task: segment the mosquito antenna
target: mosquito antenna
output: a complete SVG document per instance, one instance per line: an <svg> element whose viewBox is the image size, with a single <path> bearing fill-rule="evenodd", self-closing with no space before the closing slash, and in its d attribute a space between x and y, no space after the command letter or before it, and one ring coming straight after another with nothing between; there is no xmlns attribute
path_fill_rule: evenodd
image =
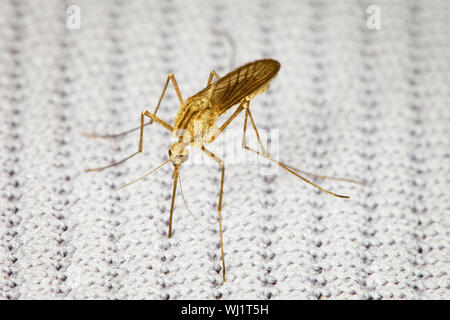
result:
<svg viewBox="0 0 450 320"><path fill-rule="evenodd" d="M120 190L136 182L145 178L153 173L159 169L170 161L170 159L167 160L159 166L151 171L145 175L135 180L120 187L119 190Z"/></svg>

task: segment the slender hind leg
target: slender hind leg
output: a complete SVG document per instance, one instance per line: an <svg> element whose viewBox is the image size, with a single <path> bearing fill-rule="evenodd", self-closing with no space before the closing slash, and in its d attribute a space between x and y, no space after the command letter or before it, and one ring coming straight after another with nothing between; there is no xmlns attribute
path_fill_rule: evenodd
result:
<svg viewBox="0 0 450 320"><path fill-rule="evenodd" d="M225 277L226 272L225 265L224 253L223 244L222 223L222 215L221 217L222 205L223 192L224 180L225 166L223 161L202 145L201 150L218 163L221 167L222 172L221 177L221 181L219 198L218 209L219 221L220 243L222 259L223 275L223 280L225 283L226 279L226 275Z"/></svg>
<svg viewBox="0 0 450 320"><path fill-rule="evenodd" d="M367 185L366 184L360 181L355 180L351 179L334 177L322 175L317 174L302 170L299 169L286 164L286 166L295 171L299 173L302 173L306 175L314 177L320 179L327 179L332 180L345 182L359 184L363 186Z"/></svg>
<svg viewBox="0 0 450 320"><path fill-rule="evenodd" d="M276 160L269 156L264 147L262 143L255 123L249 108L246 109L243 137L242 147L264 157L273 162L277 164L282 168L304 181L309 184L324 192L337 197L342 198L349 198L348 196L336 194L319 186L307 179L299 175L295 170L302 172L294 168L277 160ZM263 151L263 153L260 152L251 148L246 145L246 137L247 119L250 118L250 121L255 132L260 146ZM329 178L331 177L322 176L311 174L317 177L324 177ZM337 178L332 178L336 180L342 180Z"/></svg>

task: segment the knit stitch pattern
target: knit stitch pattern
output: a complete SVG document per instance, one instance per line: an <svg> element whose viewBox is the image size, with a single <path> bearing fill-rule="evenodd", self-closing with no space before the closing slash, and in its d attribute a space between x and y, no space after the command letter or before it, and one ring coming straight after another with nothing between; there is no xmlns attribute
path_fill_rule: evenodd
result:
<svg viewBox="0 0 450 320"><path fill-rule="evenodd" d="M444 0L425 1L330 1L188 1L174 0L60 1L4 0L0 9L0 299L450 299L449 215L450 211L450 1ZM207 158L200 162L188 161L181 167L183 193L193 215L188 214L179 192L176 196L172 239L167 236L172 188L172 164L168 164L144 180L118 191L119 187L152 170L167 159L167 150L174 140L168 131L157 124L145 127L143 153L115 168L86 174L83 169L106 165L137 151L139 136L137 131L114 141L88 138L81 132L118 133L140 125L140 111L153 112L168 74L174 72L184 99L203 89L213 68L222 76L242 64L262 58L274 58L282 64L268 91L251 101L250 108L258 128L277 130L279 160L306 171L364 181L366 186L329 180L313 180L324 187L352 198L339 199L319 191L289 173L260 158L259 165L228 163L220 145L235 140L239 154L249 153L240 149L244 117L241 113L226 130L239 134L223 136L207 147L226 163L224 192L223 223L227 281L222 283L218 217L217 210L221 172L217 163ZM172 124L178 108L178 100L170 83L157 116ZM367 27L371 4L380 8L380 30ZM80 8L80 29L68 27L70 4ZM256 147L255 133L248 124L249 145ZM191 149L193 159L201 151Z"/></svg>

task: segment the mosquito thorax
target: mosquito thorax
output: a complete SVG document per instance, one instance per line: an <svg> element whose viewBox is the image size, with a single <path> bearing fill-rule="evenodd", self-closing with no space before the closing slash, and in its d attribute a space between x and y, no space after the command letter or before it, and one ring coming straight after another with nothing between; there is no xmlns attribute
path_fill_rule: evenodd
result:
<svg viewBox="0 0 450 320"><path fill-rule="evenodd" d="M178 167L179 166L188 159L189 155L189 151L184 143L179 142L175 142L169 149L168 154L169 152L170 159L174 165L174 166Z"/></svg>

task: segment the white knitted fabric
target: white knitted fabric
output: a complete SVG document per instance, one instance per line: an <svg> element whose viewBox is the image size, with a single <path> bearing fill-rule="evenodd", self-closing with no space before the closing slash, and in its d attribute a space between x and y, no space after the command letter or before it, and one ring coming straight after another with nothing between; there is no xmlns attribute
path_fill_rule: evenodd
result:
<svg viewBox="0 0 450 320"><path fill-rule="evenodd" d="M0 298L6 299L347 299L450 299L449 215L450 161L450 1L433 1L180 1L93 1L87 0L63 1L4 0L0 6ZM188 161L182 167L182 185L188 204L196 219L187 212L179 192L176 198L172 239L167 237L172 185L170 163L146 179L118 192L118 187L150 171L167 159L167 151L173 140L168 132L156 124L144 128L144 152L120 166L100 172L84 173L83 169L109 164L138 150L138 131L116 141L117 146L107 141L82 137L81 132L118 133L139 125L141 110L154 110L168 73L174 72L184 99L203 88L213 68L221 75L242 64L265 57L277 59L282 66L268 91L252 101L251 108L257 127L275 129L279 132L279 159L303 170L365 181L367 186L331 181L313 180L334 192L352 196L346 201L323 193L283 170L264 176L256 165L227 164L225 174L223 223L228 282L222 283L217 207L220 182L220 166L208 158L201 165ZM172 124L179 103L170 84L158 115ZM81 11L81 29L67 29L68 5L77 5ZM369 5L379 6L382 29L372 30L367 27ZM242 113L229 127L240 147L244 117ZM219 139L207 147L222 158ZM269 169L267 161L261 160L262 169ZM255 136L248 125L249 136Z"/></svg>

